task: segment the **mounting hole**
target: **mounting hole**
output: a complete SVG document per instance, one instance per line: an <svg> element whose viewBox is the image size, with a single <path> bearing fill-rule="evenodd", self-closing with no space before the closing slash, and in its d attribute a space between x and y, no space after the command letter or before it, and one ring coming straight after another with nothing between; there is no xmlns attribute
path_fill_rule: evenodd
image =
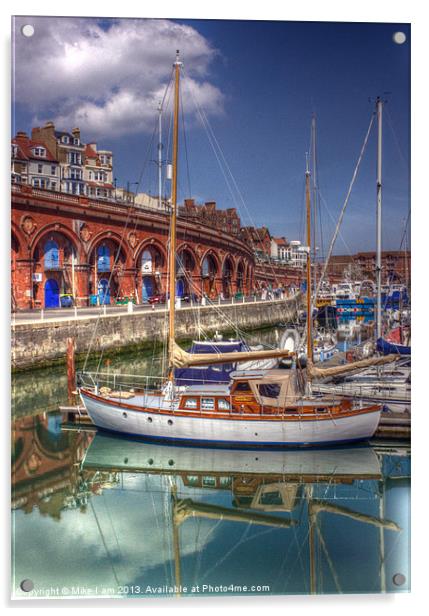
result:
<svg viewBox="0 0 429 616"><path fill-rule="evenodd" d="M393 40L396 44L400 45L406 42L407 38L405 33L401 31L400 31L393 33Z"/></svg>
<svg viewBox="0 0 429 616"><path fill-rule="evenodd" d="M21 31L22 35L28 38L33 36L35 31L33 26L30 24L26 24L22 26Z"/></svg>
<svg viewBox="0 0 429 616"><path fill-rule="evenodd" d="M148 417L147 419L150 424L153 420L151 417Z"/></svg>
<svg viewBox="0 0 429 616"><path fill-rule="evenodd" d="M401 573L396 573L393 577L393 583L397 586L401 586L405 583L406 579L405 575L404 575Z"/></svg>
<svg viewBox="0 0 429 616"><path fill-rule="evenodd" d="M34 586L34 584L32 580L28 579L24 579L20 584L20 588L25 592L29 592L33 590Z"/></svg>

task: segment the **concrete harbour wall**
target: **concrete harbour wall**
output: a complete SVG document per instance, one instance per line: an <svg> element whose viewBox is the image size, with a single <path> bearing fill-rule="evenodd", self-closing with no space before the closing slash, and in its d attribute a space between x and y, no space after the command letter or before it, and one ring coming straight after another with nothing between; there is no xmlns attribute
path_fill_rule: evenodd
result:
<svg viewBox="0 0 429 616"><path fill-rule="evenodd" d="M155 341L164 342L167 323L166 310L149 311L117 314L107 314L98 318L86 317L49 319L28 323L16 323L12 325L12 369L27 369L65 360L67 339L74 338L76 342L76 355L82 355L88 352L113 351L129 347L138 347L151 344ZM179 341L198 336L199 328L209 335L218 332L233 331L234 327L250 330L266 327L281 322L295 320L300 301L298 297L289 299L250 303L238 303L219 306L202 306L198 308L183 307L176 312L176 337Z"/></svg>

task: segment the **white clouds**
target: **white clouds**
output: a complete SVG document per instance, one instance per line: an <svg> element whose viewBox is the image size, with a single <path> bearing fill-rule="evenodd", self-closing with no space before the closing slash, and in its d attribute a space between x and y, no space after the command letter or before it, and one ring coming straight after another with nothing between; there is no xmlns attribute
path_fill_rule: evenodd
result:
<svg viewBox="0 0 429 616"><path fill-rule="evenodd" d="M220 90L209 82L209 66L218 52L192 27L163 20L110 20L107 24L96 19L21 17L15 19L15 77L14 92L16 101L34 116L35 123L53 120L59 128L69 129L77 124L90 139L104 135L119 136L138 131L148 131L153 127L158 103L170 78L175 52L178 48L185 66L188 84L207 113L220 113L223 107L223 96ZM30 22L35 28L35 35L29 39L21 35L20 28Z"/></svg>

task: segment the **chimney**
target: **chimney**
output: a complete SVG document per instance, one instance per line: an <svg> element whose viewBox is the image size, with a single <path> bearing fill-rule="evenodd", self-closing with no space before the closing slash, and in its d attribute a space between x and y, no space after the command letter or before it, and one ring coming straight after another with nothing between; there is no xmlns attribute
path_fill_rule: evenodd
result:
<svg viewBox="0 0 429 616"><path fill-rule="evenodd" d="M190 209L195 205L195 200L191 198L186 198L184 201L185 208Z"/></svg>
<svg viewBox="0 0 429 616"><path fill-rule="evenodd" d="M18 131L16 136L15 139L17 140L26 141L28 140L28 136L26 132L24 131Z"/></svg>
<svg viewBox="0 0 429 616"><path fill-rule="evenodd" d="M55 128L54 122L52 121L47 121L45 124L45 128Z"/></svg>
<svg viewBox="0 0 429 616"><path fill-rule="evenodd" d="M204 203L208 211L213 212L216 208L216 202L214 201L208 201Z"/></svg>
<svg viewBox="0 0 429 616"><path fill-rule="evenodd" d="M76 128L73 128L71 132L74 137L80 139L80 129L75 127Z"/></svg>

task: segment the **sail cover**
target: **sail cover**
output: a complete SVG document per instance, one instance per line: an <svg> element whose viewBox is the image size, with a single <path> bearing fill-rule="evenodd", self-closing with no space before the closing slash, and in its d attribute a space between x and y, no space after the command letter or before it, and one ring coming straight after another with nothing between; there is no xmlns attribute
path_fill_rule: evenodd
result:
<svg viewBox="0 0 429 616"><path fill-rule="evenodd" d="M174 368L181 368L187 366L200 366L225 363L272 358L279 357L287 357L291 355L290 351L277 349L260 351L241 351L226 353L219 352L217 353L190 353L180 348L174 340L171 355L171 363Z"/></svg>
<svg viewBox="0 0 429 616"><path fill-rule="evenodd" d="M374 357L338 366L327 368L317 368L309 361L307 365L307 373L309 378L323 378L333 376L337 376L360 369L373 366L381 365L392 362L398 359L399 355L390 354L383 357Z"/></svg>

